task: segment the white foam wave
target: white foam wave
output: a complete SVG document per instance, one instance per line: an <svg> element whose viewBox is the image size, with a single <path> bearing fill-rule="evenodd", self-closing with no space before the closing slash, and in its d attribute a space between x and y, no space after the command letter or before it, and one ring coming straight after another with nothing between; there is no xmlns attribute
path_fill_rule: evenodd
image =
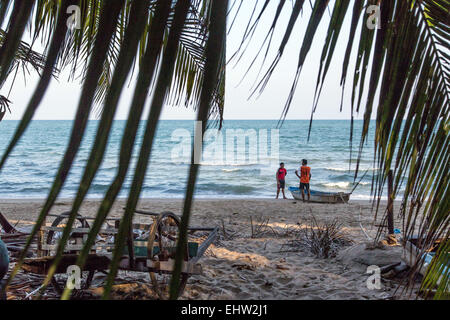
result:
<svg viewBox="0 0 450 320"><path fill-rule="evenodd" d="M341 168L331 167L327 167L324 169L331 171L346 172L350 170L347 168Z"/></svg>
<svg viewBox="0 0 450 320"><path fill-rule="evenodd" d="M337 188L346 189L350 188L354 186L353 182L330 182L328 183L322 183L321 185L328 188ZM372 183L370 182L360 182L359 185L369 185Z"/></svg>
<svg viewBox="0 0 450 320"><path fill-rule="evenodd" d="M234 168L236 169L222 169L222 171L227 172L235 172L241 170L238 168Z"/></svg>
<svg viewBox="0 0 450 320"><path fill-rule="evenodd" d="M257 162L200 162L201 166L230 166L234 167L245 166L256 166L261 164Z"/></svg>
<svg viewBox="0 0 450 320"><path fill-rule="evenodd" d="M330 171L345 172L353 172L357 169L353 168L349 170L348 166L347 168L339 167L326 167L325 169ZM360 168L359 171L360 173L364 173L366 170L371 171L375 171L380 170L377 168Z"/></svg>
<svg viewBox="0 0 450 320"><path fill-rule="evenodd" d="M324 183L323 186L333 188L340 188L344 189L348 188L353 184L349 182L332 182L330 183Z"/></svg>

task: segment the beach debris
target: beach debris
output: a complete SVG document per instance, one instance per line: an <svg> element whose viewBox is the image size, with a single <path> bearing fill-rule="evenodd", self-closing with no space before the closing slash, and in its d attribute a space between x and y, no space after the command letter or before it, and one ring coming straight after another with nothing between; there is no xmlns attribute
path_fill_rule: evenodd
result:
<svg viewBox="0 0 450 320"><path fill-rule="evenodd" d="M301 224L299 223L295 224L297 225L285 224L284 228L283 226L279 232L278 230L277 237L280 238L290 238L295 237L298 233L301 227Z"/></svg>
<svg viewBox="0 0 450 320"><path fill-rule="evenodd" d="M280 252L290 252L309 251L320 258L331 258L335 257L341 248L352 244L353 242L342 229L342 225L335 219L330 222L319 223L313 215L308 222L304 223L304 227L298 229L295 239L289 240L281 246Z"/></svg>
<svg viewBox="0 0 450 320"><path fill-rule="evenodd" d="M26 300L30 299L35 295L39 293L39 291L43 289L43 288L42 284L41 286L29 293L25 296L24 300Z"/></svg>
<svg viewBox="0 0 450 320"><path fill-rule="evenodd" d="M393 265L398 265L401 261L402 252L402 247L397 246L397 247L388 246L378 243L369 242L365 244L357 244L351 247L341 251L337 258L345 264L352 264L355 262L361 265L368 266L375 265L380 267L380 268Z"/></svg>
<svg viewBox="0 0 450 320"><path fill-rule="evenodd" d="M157 294L150 285L143 283L126 283L124 284L117 284L112 287L111 292L110 299L115 300L157 300L158 296ZM92 299L100 299L104 292L104 287L95 288L86 290L86 295L91 295Z"/></svg>
<svg viewBox="0 0 450 320"><path fill-rule="evenodd" d="M9 234L17 232L17 231L13 225L11 225L4 215L0 212L0 232L3 232Z"/></svg>
<svg viewBox="0 0 450 320"><path fill-rule="evenodd" d="M280 264L276 264L276 269L283 270L290 270L290 268L284 265Z"/></svg>
<svg viewBox="0 0 450 320"><path fill-rule="evenodd" d="M270 218L263 218L262 216L254 222L252 216L250 216L251 230L251 238L260 238L269 235L278 236L278 234L269 224Z"/></svg>
<svg viewBox="0 0 450 320"><path fill-rule="evenodd" d="M40 294L40 289L45 277L43 276L20 271L13 279L7 289L6 296L7 300L32 300L37 298ZM42 294L39 298L43 300L54 300L59 299L59 296L53 291L50 285ZM14 261L10 265L10 272L14 267Z"/></svg>
<svg viewBox="0 0 450 320"><path fill-rule="evenodd" d="M399 246L400 244L400 243L397 238L395 234L390 234L386 235L385 239L381 240L381 241L384 245L391 246Z"/></svg>
<svg viewBox="0 0 450 320"><path fill-rule="evenodd" d="M249 255L244 256L246 257L242 257L237 260L232 266L234 268L235 268L240 271L242 270L246 270L255 271L260 264L253 258Z"/></svg>
<svg viewBox="0 0 450 320"><path fill-rule="evenodd" d="M363 233L366 237L368 241L371 241L372 239L368 234L362 224L361 213L362 215L362 208L360 204L359 207L359 225Z"/></svg>
<svg viewBox="0 0 450 320"><path fill-rule="evenodd" d="M380 272L383 277L384 278L388 279L392 279L397 277L401 275L405 271L409 270L410 269L408 265L403 262L399 262L391 265L386 266L381 268L381 272Z"/></svg>
<svg viewBox="0 0 450 320"><path fill-rule="evenodd" d="M0 214L0 237L6 246L7 250L11 253L11 257L15 257L19 255L23 250L31 229L31 227L26 228L22 226L23 227L17 228L21 221L17 221L13 226L1 212ZM34 242L30 249L27 253L27 257L29 257L37 246Z"/></svg>
<svg viewBox="0 0 450 320"><path fill-rule="evenodd" d="M399 263L396 263L382 267L380 270L382 275L383 274L384 274L389 272L394 269L401 264L401 262L397 262Z"/></svg>
<svg viewBox="0 0 450 320"><path fill-rule="evenodd" d="M237 231L236 231L230 228L227 228L223 219L221 219L222 229L221 228L223 239L226 240L231 240L235 238L241 232Z"/></svg>
<svg viewBox="0 0 450 320"><path fill-rule="evenodd" d="M48 215L55 218L51 226L44 223L38 238L29 251L35 253L31 259L26 259L21 266L21 270L13 279L7 290L7 300L52 299L59 299L62 292L63 285L67 280L67 268L75 264L79 252L84 244L85 236L89 231L88 218L76 216L81 225L71 235L70 241L66 244L64 253L49 286L44 289L42 284L54 259L53 251L57 245L53 240L58 240L65 226L65 221L68 217L67 212L59 215ZM142 213L154 217L153 224L134 224L128 238L133 240L133 249L128 257L138 255L136 266L132 266L126 259L121 259L121 267L133 273L150 273L153 288L152 295L166 300L166 285L173 270L172 255L179 224L178 216L170 212L159 214L147 213ZM91 252L88 257L85 267L81 275L88 274L82 288L73 291L70 299L98 299L97 294L101 289L88 290L95 278L95 272L106 272L110 263L111 256L108 251L111 245L103 236L114 234L118 231L107 223L107 228L103 227ZM180 288L181 295L188 277L195 274L201 274L201 269L198 261L209 247L217 238L219 227L188 227L189 241L186 247L189 252L189 261L184 263L182 269L184 282ZM6 241L5 251L10 250L23 251L23 246L30 235L17 229L9 223L7 219L1 216L0 221L2 236ZM122 287L117 287L119 299L151 299L146 289L151 285L146 283L142 290L134 288L129 290ZM151 259L147 258L148 251L147 247L153 248ZM153 246L156 238L159 242L160 246ZM100 287L104 281L91 286ZM14 268L15 257L9 268ZM58 278L62 278L63 282L58 282ZM140 296L136 296L136 292L140 292ZM148 282L147 276L144 282ZM145 252L141 253L143 247Z"/></svg>
<svg viewBox="0 0 450 320"><path fill-rule="evenodd" d="M254 271L256 270L256 266L250 264L244 263L237 263L232 265L233 268L238 268L236 269L240 271L243 270L247 270Z"/></svg>

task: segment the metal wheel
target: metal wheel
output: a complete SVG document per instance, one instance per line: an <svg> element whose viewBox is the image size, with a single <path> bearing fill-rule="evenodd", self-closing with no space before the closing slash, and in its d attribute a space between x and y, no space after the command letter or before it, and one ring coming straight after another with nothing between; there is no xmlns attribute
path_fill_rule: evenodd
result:
<svg viewBox="0 0 450 320"><path fill-rule="evenodd" d="M67 274L55 274L52 278L51 282L53 287L56 292L60 295L62 294L65 288L68 278ZM89 288L93 278L95 274L95 271L81 271L81 289L84 290ZM50 230L47 235L46 243L50 245L57 245L62 235L62 231L56 231ZM53 222L51 226L54 227L64 228L67 224L68 216L64 214L60 214ZM72 228L89 228L89 225L85 218L78 214ZM72 245L77 243L77 239L83 236L72 231L70 235L69 239L67 243ZM53 256L56 254L56 250L47 250L46 253L47 256ZM68 251L65 253L73 254L77 254L79 251Z"/></svg>
<svg viewBox="0 0 450 320"><path fill-rule="evenodd" d="M180 220L176 215L170 212L164 212L155 220L151 227L148 242L148 259L154 261L167 261L175 259L175 254L180 232ZM169 300L169 294L171 274L166 272L150 272L150 276L154 289L157 293L160 299L165 300ZM177 298L181 295L184 290L189 274L181 274L180 285ZM189 259L188 252L188 245L185 246L185 261Z"/></svg>

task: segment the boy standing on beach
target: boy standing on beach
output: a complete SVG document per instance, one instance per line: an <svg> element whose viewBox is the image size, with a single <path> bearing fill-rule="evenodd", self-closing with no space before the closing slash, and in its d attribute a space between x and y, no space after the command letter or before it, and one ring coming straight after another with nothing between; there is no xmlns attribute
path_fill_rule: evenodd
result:
<svg viewBox="0 0 450 320"><path fill-rule="evenodd" d="M281 190L283 195L283 199L287 199L285 195L285 190L284 192L285 186L285 176L287 175L287 171L284 167L284 163L280 163L280 167L277 171L276 175L277 185L277 194L276 199L278 199L280 191L281 188Z"/></svg>
<svg viewBox="0 0 450 320"><path fill-rule="evenodd" d="M311 168L307 165L307 161L308 160L304 159L302 161L302 165L300 169L300 171L301 175L299 175L297 170L295 171L296 175L300 178L300 188L302 195L303 203L305 200L304 191L305 187L308 193L308 201L310 201L310 190Z"/></svg>

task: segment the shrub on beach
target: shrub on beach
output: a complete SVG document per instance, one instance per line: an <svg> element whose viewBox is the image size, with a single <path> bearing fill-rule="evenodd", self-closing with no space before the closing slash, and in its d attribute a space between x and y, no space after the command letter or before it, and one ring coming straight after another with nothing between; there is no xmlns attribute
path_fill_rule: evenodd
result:
<svg viewBox="0 0 450 320"><path fill-rule="evenodd" d="M298 229L295 239L287 241L282 247L287 247L290 249L284 250L289 252L308 251L320 258L331 258L335 257L340 249L345 246L351 245L353 242L342 229L342 224L340 224L336 218L330 222L319 223L313 215L310 220L303 224L305 225Z"/></svg>

